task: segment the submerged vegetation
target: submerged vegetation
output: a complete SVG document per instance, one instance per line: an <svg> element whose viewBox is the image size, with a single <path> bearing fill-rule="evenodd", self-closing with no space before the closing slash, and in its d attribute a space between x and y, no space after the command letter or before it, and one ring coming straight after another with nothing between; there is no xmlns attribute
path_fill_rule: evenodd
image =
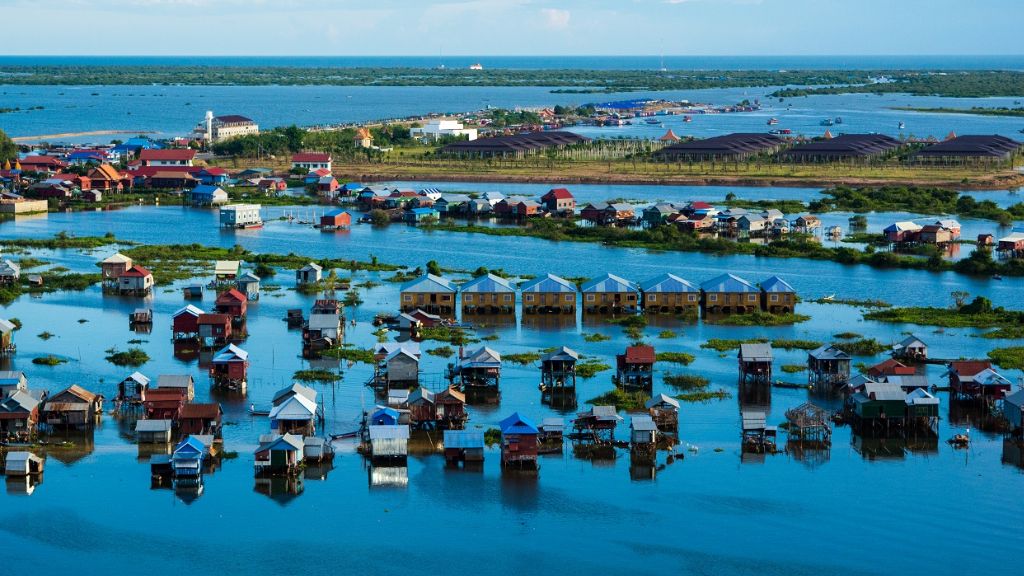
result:
<svg viewBox="0 0 1024 576"><path fill-rule="evenodd" d="M1015 347L996 348L988 352L989 358L999 366L1005 369L1013 369L1024 370L1024 346L1017 346Z"/></svg>
<svg viewBox="0 0 1024 576"><path fill-rule="evenodd" d="M706 387L710 384L710 380L706 377L693 374L666 374L663 379L666 384L677 389L687 391L687 390L702 389Z"/></svg>
<svg viewBox="0 0 1024 576"><path fill-rule="evenodd" d="M605 393L590 399L586 403L594 405L612 405L618 410L633 411L643 409L646 402L649 398L647 394L641 391L635 392L627 392L618 388L616 388Z"/></svg>
<svg viewBox="0 0 1024 576"><path fill-rule="evenodd" d="M833 346L853 356L874 356L890 349L889 347L882 344L873 338L862 338L853 340L842 340L833 343Z"/></svg>
<svg viewBox="0 0 1024 576"><path fill-rule="evenodd" d="M591 359L578 363L576 367L576 373L578 377L586 379L591 378L601 372L606 371L611 369L611 366L600 361Z"/></svg>
<svg viewBox="0 0 1024 576"><path fill-rule="evenodd" d="M809 209L814 212L848 211L853 212L908 212L922 214L956 214L965 218L990 219L1006 226L1018 219L1024 219L1024 203L1018 203L1003 209L991 200L977 200L973 196L961 194L954 190L931 187L905 186L868 187L854 188L842 186L822 191L823 198L810 202Z"/></svg>
<svg viewBox="0 0 1024 576"><path fill-rule="evenodd" d="M321 355L351 362L359 362L369 364L375 363L373 351L362 349L351 346L344 346L325 350L321 353Z"/></svg>
<svg viewBox="0 0 1024 576"><path fill-rule="evenodd" d="M47 355L45 356L37 357L33 358L32 363L38 365L55 366L69 361L67 359L58 357L53 355Z"/></svg>
<svg viewBox="0 0 1024 576"><path fill-rule="evenodd" d="M124 366L137 367L142 365L150 360L148 355L142 348L132 347L125 351L117 351L112 349L106 357L106 360L117 366Z"/></svg>
<svg viewBox="0 0 1024 576"><path fill-rule="evenodd" d="M322 369L306 369L296 371L293 375L294 379L302 382L331 383L340 381L343 377L337 373Z"/></svg>
<svg viewBox="0 0 1024 576"><path fill-rule="evenodd" d="M732 314L713 321L714 324L730 326L772 326L789 325L803 322L810 320L810 316L792 313L777 314L758 311L746 314Z"/></svg>
<svg viewBox="0 0 1024 576"><path fill-rule="evenodd" d="M984 297L978 296L968 303L950 308L926 307L901 307L869 312L864 315L865 319L883 322L916 324L949 328L995 328L981 336L991 338L1024 338L1024 311L1013 311L998 307L993 307L991 301Z"/></svg>
<svg viewBox="0 0 1024 576"><path fill-rule="evenodd" d="M682 352L656 352L656 361L661 362L682 364L683 365L688 365L694 361L695 359L694 355Z"/></svg>
<svg viewBox="0 0 1024 576"><path fill-rule="evenodd" d="M522 353L518 353L502 354L502 360L510 362L514 364L526 365L536 362L541 358L541 354L538 352L526 352Z"/></svg>

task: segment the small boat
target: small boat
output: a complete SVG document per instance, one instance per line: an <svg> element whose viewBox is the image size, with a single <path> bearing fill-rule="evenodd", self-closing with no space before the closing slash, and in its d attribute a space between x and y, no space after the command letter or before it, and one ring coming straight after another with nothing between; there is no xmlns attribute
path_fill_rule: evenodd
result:
<svg viewBox="0 0 1024 576"><path fill-rule="evenodd" d="M966 448L970 443L970 439L969 435L965 434L957 434L950 438L947 442L952 446L956 448Z"/></svg>
<svg viewBox="0 0 1024 576"><path fill-rule="evenodd" d="M836 117L834 121L835 124L842 124L843 122L843 121L842 117Z"/></svg>
<svg viewBox="0 0 1024 576"><path fill-rule="evenodd" d="M354 438L358 436L358 431L353 431L337 434L331 435L331 440L349 439Z"/></svg>
<svg viewBox="0 0 1024 576"><path fill-rule="evenodd" d="M832 301L835 299L836 295L837 294L833 293L832 294L825 296L822 297L822 300L827 301Z"/></svg>
<svg viewBox="0 0 1024 576"><path fill-rule="evenodd" d="M261 409L257 409L254 404L251 404L249 410L250 415L255 417L256 416L269 416L270 410Z"/></svg>
<svg viewBox="0 0 1024 576"><path fill-rule="evenodd" d="M832 126L836 123L831 119L825 119L820 122L821 127L822 126Z"/></svg>
<svg viewBox="0 0 1024 576"><path fill-rule="evenodd" d="M899 121L898 128L899 130L903 130L905 127L905 123L901 121L900 123Z"/></svg>
<svg viewBox="0 0 1024 576"><path fill-rule="evenodd" d="M998 274L994 274L992 277L993 280L997 280L1000 281L1003 279L1002 275Z"/></svg>
<svg viewBox="0 0 1024 576"><path fill-rule="evenodd" d="M773 117L774 118L770 118L767 122L767 125L771 126L772 125L776 125L780 122L779 121L778 119Z"/></svg>
<svg viewBox="0 0 1024 576"><path fill-rule="evenodd" d="M657 125L661 124L660 120L653 118L652 118L645 119L644 123L651 125Z"/></svg>
<svg viewBox="0 0 1024 576"><path fill-rule="evenodd" d="M692 122L692 117L688 115L685 115L683 118L683 122L689 123L687 122Z"/></svg>

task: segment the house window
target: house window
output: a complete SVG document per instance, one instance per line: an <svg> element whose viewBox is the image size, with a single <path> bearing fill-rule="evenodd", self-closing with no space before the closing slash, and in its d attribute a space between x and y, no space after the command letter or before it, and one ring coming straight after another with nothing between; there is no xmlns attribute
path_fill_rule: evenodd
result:
<svg viewBox="0 0 1024 576"><path fill-rule="evenodd" d="M511 302L512 300L512 295L508 294L505 294L503 298L505 302Z"/></svg>
<svg viewBox="0 0 1024 576"><path fill-rule="evenodd" d="M754 294L750 294L746 297L749 302L753 302L756 301L756 295Z"/></svg>
<svg viewBox="0 0 1024 576"><path fill-rule="evenodd" d="M717 302L718 298L717 294L712 294L708 296L708 300L711 302Z"/></svg>
<svg viewBox="0 0 1024 576"><path fill-rule="evenodd" d="M776 294L772 294L770 297L770 301L773 302L778 302L778 295Z"/></svg>
<svg viewBox="0 0 1024 576"><path fill-rule="evenodd" d="M649 294L648 296L648 300L653 303L657 301L657 295L655 294Z"/></svg>
<svg viewBox="0 0 1024 576"><path fill-rule="evenodd" d="M410 302L412 301L412 295L408 294L403 294L403 301Z"/></svg>
<svg viewBox="0 0 1024 576"><path fill-rule="evenodd" d="M572 295L568 295L568 294L564 296L565 303L566 302L571 302L574 300L574 296Z"/></svg>
<svg viewBox="0 0 1024 576"><path fill-rule="evenodd" d="M441 301L446 302L450 301L451 300L451 296L449 295L442 295L441 300Z"/></svg>
<svg viewBox="0 0 1024 576"><path fill-rule="evenodd" d="M524 296L524 300L527 302L532 302L534 301L534 297L533 294L525 294Z"/></svg>
<svg viewBox="0 0 1024 576"><path fill-rule="evenodd" d="M587 294L586 296L586 300L589 302L593 302L595 299L595 295L593 294Z"/></svg>
<svg viewBox="0 0 1024 576"><path fill-rule="evenodd" d="M472 294L466 294L465 297L466 302L473 302L474 298Z"/></svg>
<svg viewBox="0 0 1024 576"><path fill-rule="evenodd" d="M689 294L688 297L688 301L691 302L696 302L697 300L697 296L694 294Z"/></svg>

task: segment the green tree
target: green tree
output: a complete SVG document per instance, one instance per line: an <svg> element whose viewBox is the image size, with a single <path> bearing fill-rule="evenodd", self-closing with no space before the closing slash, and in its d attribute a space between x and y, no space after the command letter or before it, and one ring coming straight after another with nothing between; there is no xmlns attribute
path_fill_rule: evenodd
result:
<svg viewBox="0 0 1024 576"><path fill-rule="evenodd" d="M426 269L429 274L438 275L442 275L442 268L436 260L431 260L426 263Z"/></svg>
<svg viewBox="0 0 1024 576"><path fill-rule="evenodd" d="M16 144L12 141L2 129L0 129L0 165L5 160L14 160L17 156L18 149Z"/></svg>

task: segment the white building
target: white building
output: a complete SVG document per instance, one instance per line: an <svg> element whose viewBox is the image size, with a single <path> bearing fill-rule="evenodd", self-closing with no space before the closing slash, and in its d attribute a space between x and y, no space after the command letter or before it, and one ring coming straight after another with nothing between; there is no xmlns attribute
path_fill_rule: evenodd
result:
<svg viewBox="0 0 1024 576"><path fill-rule="evenodd" d="M237 115L214 116L212 111L207 111L204 121L195 127L194 133L200 138L208 142L220 142L234 137L252 134L259 134L259 127L253 120L245 116Z"/></svg>
<svg viewBox="0 0 1024 576"><path fill-rule="evenodd" d="M423 127L415 127L410 129L410 135L415 138L421 138L427 140L437 140L442 137L449 136L466 136L469 141L477 139L477 129L473 128L465 128L461 122L450 120L433 120Z"/></svg>
<svg viewBox="0 0 1024 576"><path fill-rule="evenodd" d="M238 228L246 228L259 226L263 224L261 217L261 205L257 204L231 204L220 207L220 222L223 227Z"/></svg>

